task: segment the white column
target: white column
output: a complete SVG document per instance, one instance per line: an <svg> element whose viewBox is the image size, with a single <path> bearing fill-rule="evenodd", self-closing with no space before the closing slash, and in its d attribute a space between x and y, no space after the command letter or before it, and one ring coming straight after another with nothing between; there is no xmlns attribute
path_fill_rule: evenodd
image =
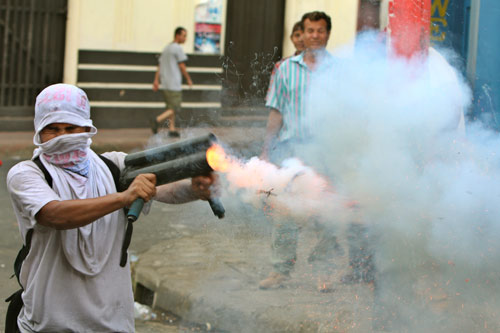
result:
<svg viewBox="0 0 500 333"><path fill-rule="evenodd" d="M63 83L76 84L77 78L78 54L80 35L79 18L80 6L80 0L68 0L68 8L66 28L66 36L65 51L64 66Z"/></svg>

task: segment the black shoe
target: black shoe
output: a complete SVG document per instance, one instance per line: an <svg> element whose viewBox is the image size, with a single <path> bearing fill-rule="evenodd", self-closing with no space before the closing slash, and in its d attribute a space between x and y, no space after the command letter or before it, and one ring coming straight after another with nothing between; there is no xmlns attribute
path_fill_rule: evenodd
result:
<svg viewBox="0 0 500 333"><path fill-rule="evenodd" d="M180 133L177 131L169 131L168 136L171 137L179 138L180 137Z"/></svg>
<svg viewBox="0 0 500 333"><path fill-rule="evenodd" d="M150 123L151 129L153 133L153 134L157 134L158 132L158 123L155 118L150 118Z"/></svg>

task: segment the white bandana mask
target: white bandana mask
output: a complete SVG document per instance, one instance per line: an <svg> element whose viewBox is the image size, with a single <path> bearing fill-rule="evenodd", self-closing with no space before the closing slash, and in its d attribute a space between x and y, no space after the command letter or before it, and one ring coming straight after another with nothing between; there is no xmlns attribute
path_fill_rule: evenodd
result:
<svg viewBox="0 0 500 333"><path fill-rule="evenodd" d="M84 91L75 86L66 84L56 84L46 88L37 96L35 108L35 116L34 123L35 127L34 144L38 147L34 152L33 157L40 155L48 162L61 168L68 170L87 176L89 169L89 149L91 142L91 137L97 133L97 129L94 127L90 118L90 107L87 96ZM47 126L53 123L65 123L83 127L89 127L91 131L83 133L67 134L56 137L46 142L42 143L40 139L40 132Z"/></svg>
<svg viewBox="0 0 500 333"><path fill-rule="evenodd" d="M95 131L81 133L67 134L58 136L46 142L38 144L38 153L48 162L57 166L77 173L83 176L87 176L89 169L89 150L92 140L90 139L95 133Z"/></svg>

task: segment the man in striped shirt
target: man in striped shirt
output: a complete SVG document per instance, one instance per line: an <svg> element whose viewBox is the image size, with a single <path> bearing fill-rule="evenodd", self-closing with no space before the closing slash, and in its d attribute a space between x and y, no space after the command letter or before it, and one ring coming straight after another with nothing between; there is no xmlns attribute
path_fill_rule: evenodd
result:
<svg viewBox="0 0 500 333"><path fill-rule="evenodd" d="M325 49L331 31L331 21L329 16L322 12L313 12L305 14L301 21L304 28L303 42L305 47L305 51L284 60L274 72L266 99L266 106L271 109L268 121L262 158L268 159L275 144L276 138L281 143L285 143L289 140L305 139L309 136L305 116L307 92L307 88L311 73L320 65L324 66L332 63L332 57Z"/></svg>
<svg viewBox="0 0 500 333"><path fill-rule="evenodd" d="M331 28L331 18L323 12L316 11L304 14L301 21L304 29L303 41L306 51L284 60L275 71L270 86L266 100L266 106L271 109L268 120L263 150L261 157L274 163L279 163L285 158L295 156L293 148L307 140L311 133L307 120L307 91L311 74L321 66L322 70L326 66L331 67L334 58L325 50L330 34ZM298 234L299 229L293 221L285 223L276 224L273 232L272 247L272 260L274 271L265 279L260 282L259 287L264 290L281 286L283 282L287 280L296 260L296 254ZM321 239L309 258L310 263L320 257L323 259L327 257L330 251L341 252L335 236L330 232L321 232ZM318 290L323 291L331 291L331 283L324 283L324 279L318 283Z"/></svg>

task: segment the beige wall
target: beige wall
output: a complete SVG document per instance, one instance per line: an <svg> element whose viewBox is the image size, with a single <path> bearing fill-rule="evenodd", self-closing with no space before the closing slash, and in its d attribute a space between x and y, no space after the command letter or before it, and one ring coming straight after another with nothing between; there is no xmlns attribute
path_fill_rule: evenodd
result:
<svg viewBox="0 0 500 333"><path fill-rule="evenodd" d="M66 44L64 82L75 84L77 75L78 49L119 50L145 52L160 52L166 44L172 40L175 27L182 26L188 30L188 38L183 47L186 53L192 53L194 44L194 9L202 0L68 0L67 40ZM290 31L294 23L299 20L305 12L316 10L325 11L332 19L332 31L329 43L328 49L332 50L341 45L345 45L352 41L355 35L358 0L286 0L284 39L283 44L285 57L295 51L289 39ZM225 30L226 0L223 1L221 45L224 45Z"/></svg>
<svg viewBox="0 0 500 333"><path fill-rule="evenodd" d="M67 37L64 82L75 84L76 79L77 53L79 49L118 50L125 51L152 52L160 52L166 44L173 40L174 29L178 26L184 26L188 31L188 38L183 46L185 53L192 53L194 46L194 13L195 7L202 0L68 0L68 9ZM221 45L224 45L224 22L222 22ZM223 9L222 18L225 18L225 1L223 1Z"/></svg>
<svg viewBox="0 0 500 333"><path fill-rule="evenodd" d="M184 26L188 31L188 38L183 47L186 52L193 52L194 8L200 1L196 0L85 0L79 0L80 17L86 18L80 21L79 30L80 28L79 44L82 49L125 50L138 51L150 51L154 52L162 49L164 45L173 40L174 29L178 26Z"/></svg>
<svg viewBox="0 0 500 333"><path fill-rule="evenodd" d="M285 23L283 49L283 56L287 56L293 54L295 50L289 38L293 26L295 22L299 21L304 13L317 10L323 11L331 17L332 23L332 29L328 47L330 51L339 46L348 44L354 40L356 29L356 25L358 6L358 1L354 0L316 0L312 1L296 0L287 0L285 11Z"/></svg>

